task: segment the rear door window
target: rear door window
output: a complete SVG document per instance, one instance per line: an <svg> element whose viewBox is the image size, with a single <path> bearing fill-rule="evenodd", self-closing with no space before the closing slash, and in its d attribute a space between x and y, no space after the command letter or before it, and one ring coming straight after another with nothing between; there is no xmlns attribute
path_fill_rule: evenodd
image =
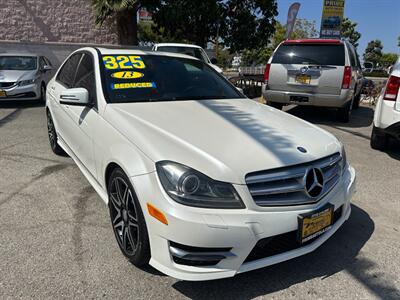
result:
<svg viewBox="0 0 400 300"><path fill-rule="evenodd" d="M94 67L94 63L93 59L91 55L87 53L84 53L78 68L77 71L75 78L74 88L79 88L79 87L87 89L89 93L89 98L91 102L94 102L96 98L95 79Z"/></svg>
<svg viewBox="0 0 400 300"><path fill-rule="evenodd" d="M342 44L282 44L277 50L273 56L272 63L283 64L296 64L319 65L323 65L344 66L345 62L344 45Z"/></svg>

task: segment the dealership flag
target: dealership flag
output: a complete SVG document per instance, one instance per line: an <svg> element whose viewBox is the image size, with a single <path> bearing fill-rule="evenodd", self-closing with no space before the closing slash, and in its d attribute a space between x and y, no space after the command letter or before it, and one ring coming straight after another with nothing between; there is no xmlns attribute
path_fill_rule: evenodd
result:
<svg viewBox="0 0 400 300"><path fill-rule="evenodd" d="M300 7L300 3L296 2L295 1L290 7L288 11L288 15L286 29L286 33L285 38L288 39L289 39L291 35L294 28L295 23L298 11Z"/></svg>

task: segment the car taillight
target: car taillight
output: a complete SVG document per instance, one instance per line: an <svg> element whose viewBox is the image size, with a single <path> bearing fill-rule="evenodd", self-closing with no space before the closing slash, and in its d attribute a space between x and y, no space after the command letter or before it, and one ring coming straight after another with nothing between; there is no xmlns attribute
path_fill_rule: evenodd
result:
<svg viewBox="0 0 400 300"><path fill-rule="evenodd" d="M351 79L352 71L350 66L345 66L344 71L343 79L342 84L342 89L349 89L351 83Z"/></svg>
<svg viewBox="0 0 400 300"><path fill-rule="evenodd" d="M388 80L384 94L383 100L388 100L395 101L397 97L399 91L400 85L400 77L398 77L391 75Z"/></svg>
<svg viewBox="0 0 400 300"><path fill-rule="evenodd" d="M264 72L264 81L267 85L268 84L270 69L271 65L269 64L267 64Z"/></svg>

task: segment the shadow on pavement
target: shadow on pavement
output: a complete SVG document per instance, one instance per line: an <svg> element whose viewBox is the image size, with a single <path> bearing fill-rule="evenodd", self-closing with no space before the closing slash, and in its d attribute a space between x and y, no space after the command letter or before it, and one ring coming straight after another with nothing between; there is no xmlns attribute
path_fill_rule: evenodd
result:
<svg viewBox="0 0 400 300"><path fill-rule="evenodd" d="M336 111L333 109L319 107L297 106L293 106L295 107L290 107L285 110L286 112L305 120L317 124L321 124L332 125L332 123L338 126L343 127L354 128L367 127L371 125L373 120L374 111L371 107L365 106L361 106L357 109L352 111L349 123L345 123L337 122L336 117Z"/></svg>
<svg viewBox="0 0 400 300"><path fill-rule="evenodd" d="M178 281L172 286L179 292L192 299L250 299L282 290L301 282L315 278L324 279L344 270L363 285L375 295L384 299L398 299L399 293L394 282L384 281L375 276L371 270L375 265L375 260L357 256L374 231L375 225L367 212L353 204L351 218L328 241L315 251L307 255L282 263L262 269L238 275L232 278L213 281L198 282ZM308 292L311 297L316 292L312 290Z"/></svg>
<svg viewBox="0 0 400 300"><path fill-rule="evenodd" d="M40 107L44 107L45 103L43 101L33 100L1 100L0 103L0 109L3 108L23 108Z"/></svg>

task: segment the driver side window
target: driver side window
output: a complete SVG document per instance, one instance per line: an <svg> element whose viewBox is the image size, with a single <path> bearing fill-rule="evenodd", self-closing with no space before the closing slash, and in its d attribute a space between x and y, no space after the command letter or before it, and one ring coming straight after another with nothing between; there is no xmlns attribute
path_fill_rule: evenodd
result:
<svg viewBox="0 0 400 300"><path fill-rule="evenodd" d="M94 62L92 57L89 53L84 53L77 70L73 87L76 88L80 87L88 90L89 94L89 98L90 102L95 103L96 97L95 75L94 68Z"/></svg>

